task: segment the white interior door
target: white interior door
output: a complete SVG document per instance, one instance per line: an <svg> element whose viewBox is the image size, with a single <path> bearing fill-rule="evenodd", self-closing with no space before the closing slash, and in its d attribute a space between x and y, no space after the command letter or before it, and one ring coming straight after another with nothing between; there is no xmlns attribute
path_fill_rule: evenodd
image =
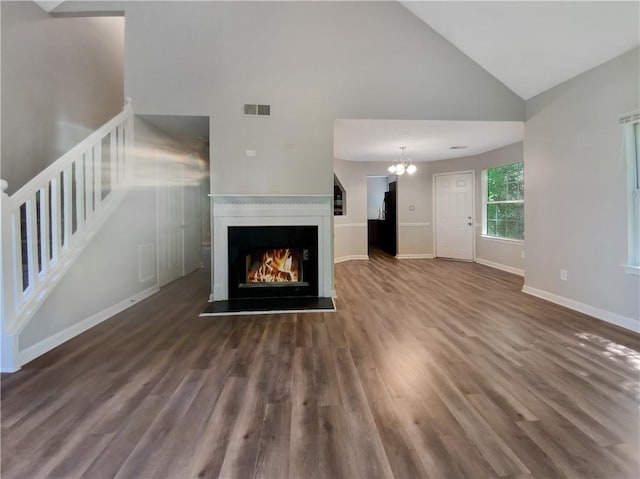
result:
<svg viewBox="0 0 640 479"><path fill-rule="evenodd" d="M183 268L182 225L182 192L181 165L171 161L158 161L158 168L157 206L158 234L158 267L159 285L162 286L182 276Z"/></svg>
<svg viewBox="0 0 640 479"><path fill-rule="evenodd" d="M473 199L474 191L474 176L472 172L457 173L434 175L435 224L435 248L437 257L473 261L474 257Z"/></svg>
<svg viewBox="0 0 640 479"><path fill-rule="evenodd" d="M182 199L182 225L183 253L183 275L188 274L202 266L202 232L201 225L202 219L200 211L200 190L199 177L194 174L183 176Z"/></svg>

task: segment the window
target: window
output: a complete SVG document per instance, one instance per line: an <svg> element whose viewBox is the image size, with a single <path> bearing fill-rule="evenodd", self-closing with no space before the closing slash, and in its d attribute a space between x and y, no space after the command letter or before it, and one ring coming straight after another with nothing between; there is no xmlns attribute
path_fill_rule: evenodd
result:
<svg viewBox="0 0 640 479"><path fill-rule="evenodd" d="M620 119L624 126L625 140L625 149L627 158L628 210L628 272L636 274L640 273L640 113L636 113Z"/></svg>
<svg viewBox="0 0 640 479"><path fill-rule="evenodd" d="M482 172L483 200L483 234L487 236L517 240L524 240L524 165L522 161L512 164L489 169Z"/></svg>

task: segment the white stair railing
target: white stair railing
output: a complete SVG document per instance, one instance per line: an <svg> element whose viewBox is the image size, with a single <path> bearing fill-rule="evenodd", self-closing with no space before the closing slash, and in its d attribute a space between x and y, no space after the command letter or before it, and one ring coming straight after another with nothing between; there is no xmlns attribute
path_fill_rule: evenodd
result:
<svg viewBox="0 0 640 479"><path fill-rule="evenodd" d="M128 98L123 111L49 166L11 196L5 194L6 182L2 182L2 252L3 256L2 321L3 344L8 336L14 336L22 330L94 234L101 220L124 193L132 163L133 129L133 108Z"/></svg>

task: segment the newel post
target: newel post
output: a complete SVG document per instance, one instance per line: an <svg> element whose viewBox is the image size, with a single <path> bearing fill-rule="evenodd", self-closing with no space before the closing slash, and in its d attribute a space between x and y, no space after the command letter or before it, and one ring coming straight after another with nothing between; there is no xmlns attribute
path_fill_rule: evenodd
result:
<svg viewBox="0 0 640 479"><path fill-rule="evenodd" d="M6 193L8 183L4 180L0 180L0 234L1 244L0 267L1 272L0 279L0 308L1 330L0 355L0 372L16 372L19 368L17 357L18 348L16 335L11 333L10 327L15 317L15 282L13 276L14 267L13 248L12 218L13 214L12 200Z"/></svg>

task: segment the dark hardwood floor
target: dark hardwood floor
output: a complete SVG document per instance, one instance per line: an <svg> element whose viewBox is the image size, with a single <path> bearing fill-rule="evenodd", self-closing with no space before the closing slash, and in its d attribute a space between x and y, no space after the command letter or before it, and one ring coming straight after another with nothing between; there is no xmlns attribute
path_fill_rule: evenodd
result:
<svg viewBox="0 0 640 479"><path fill-rule="evenodd" d="M336 265L337 313L198 318L209 294L205 269L163 288L160 292L33 362L14 375L3 375L1 385L2 479L69 478L268 478L275 479L350 478L470 478L570 478L637 479L639 475L639 398L640 338L636 335L521 293L522 279L481 265L433 260L400 260L375 255L371 260Z"/></svg>

